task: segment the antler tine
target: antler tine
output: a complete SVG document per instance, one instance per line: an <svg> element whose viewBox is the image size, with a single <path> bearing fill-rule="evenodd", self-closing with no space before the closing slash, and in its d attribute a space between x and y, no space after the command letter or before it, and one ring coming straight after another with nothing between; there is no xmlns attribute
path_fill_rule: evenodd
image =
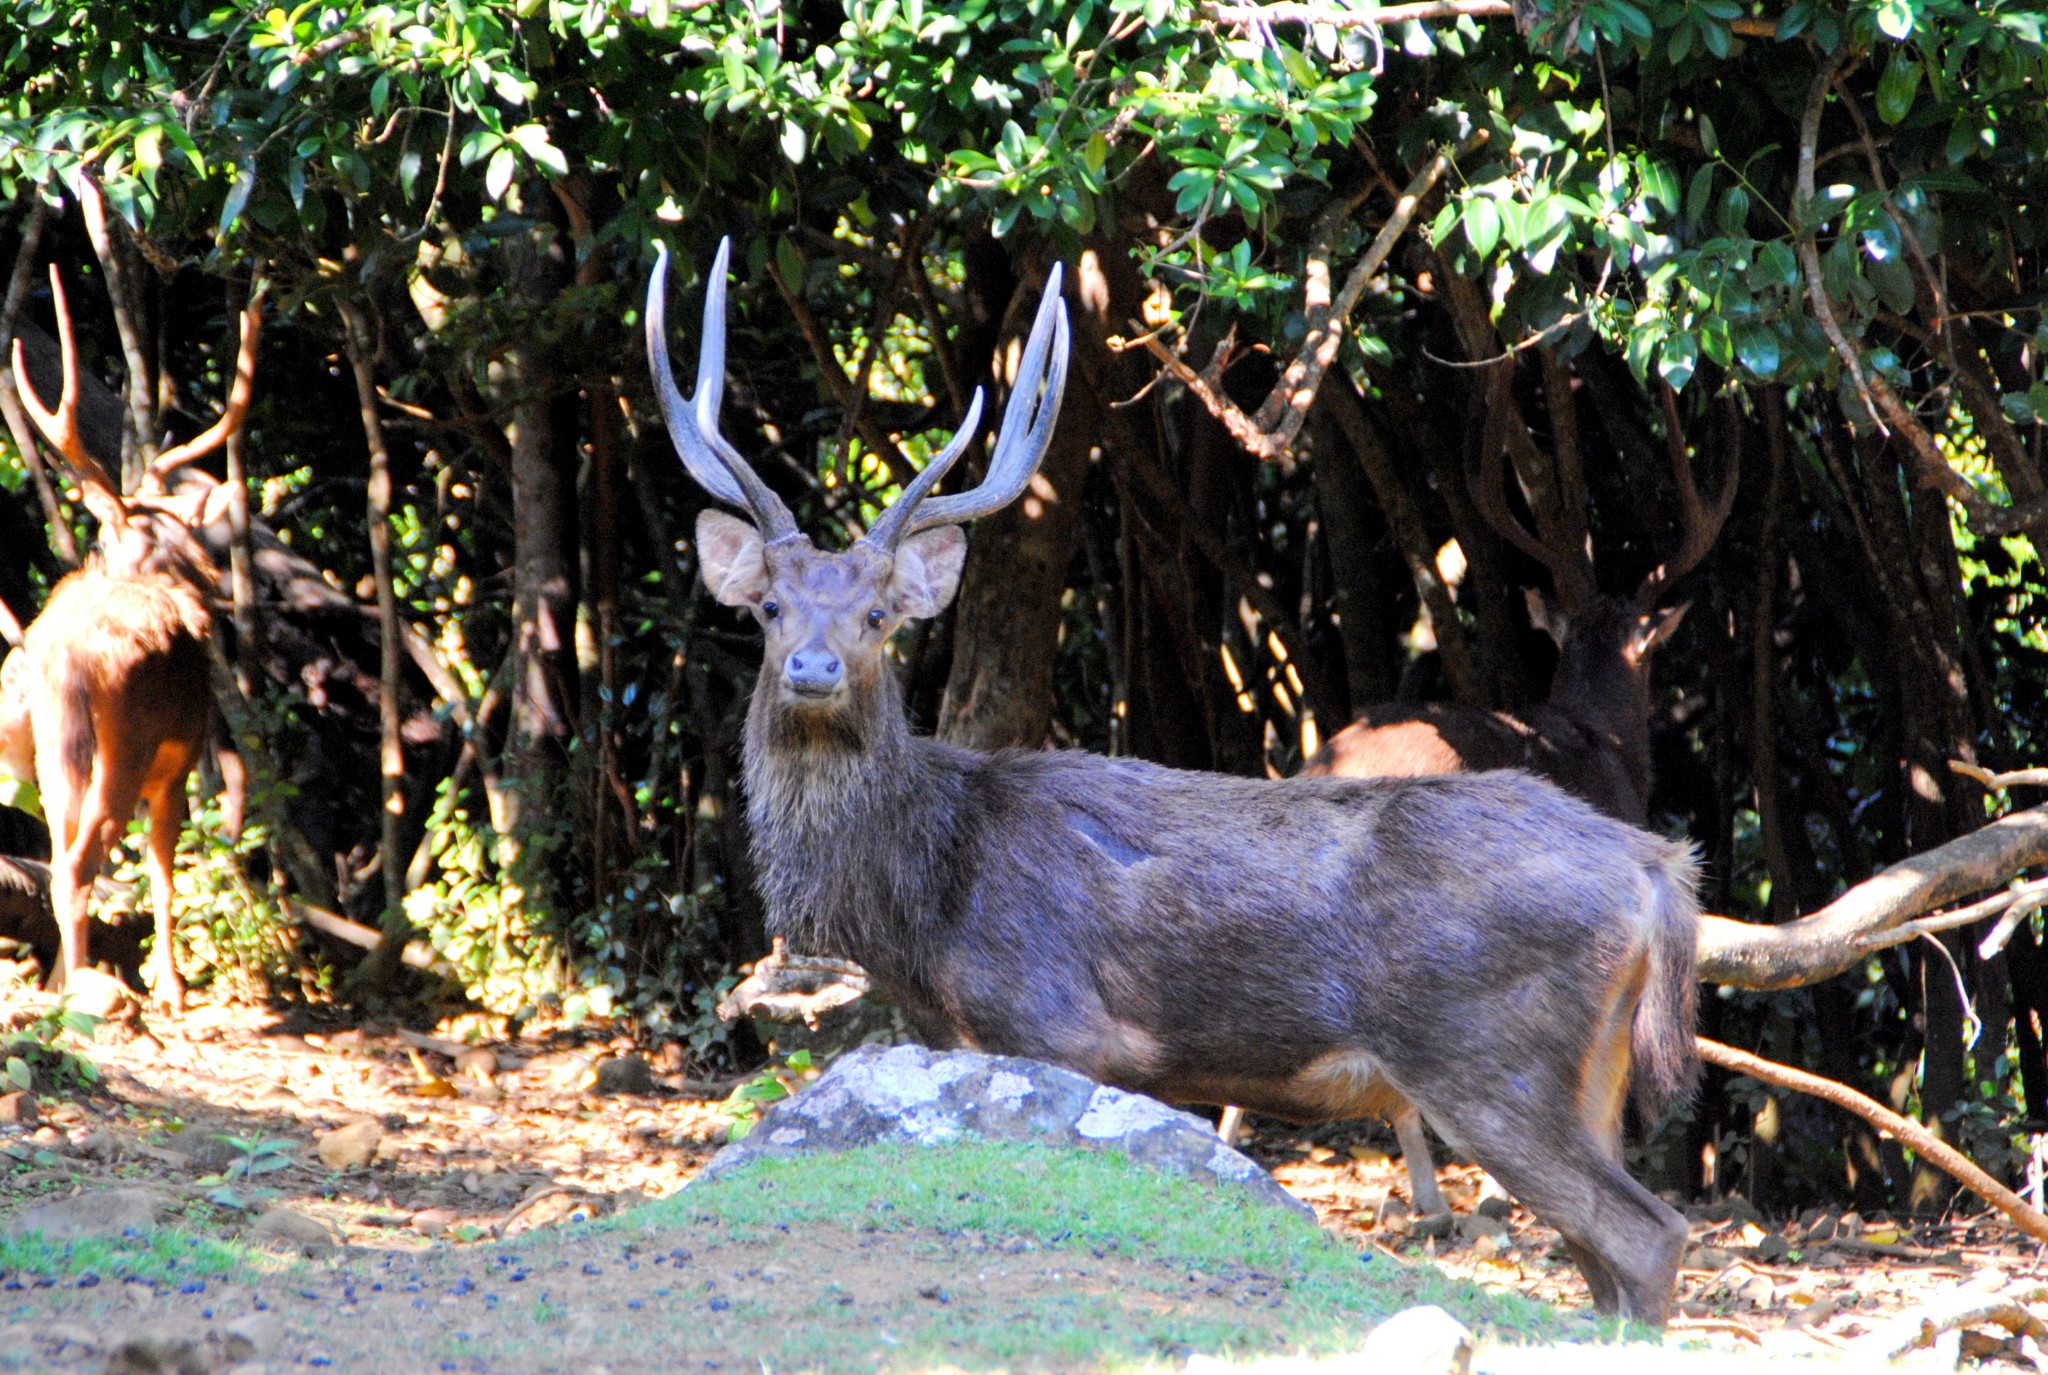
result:
<svg viewBox="0 0 2048 1375"><path fill-rule="evenodd" d="M722 240L707 284L695 402L686 400L674 381L666 342L665 309L668 250L665 243L657 241L657 260L649 285L646 312L646 339L660 407L677 455L692 478L716 499L747 510L770 542L800 535L793 514L717 429L724 377L725 287L730 248L730 238Z"/></svg>
<svg viewBox="0 0 2048 1375"><path fill-rule="evenodd" d="M21 339L13 340L12 365L17 392L39 431L77 478L86 497L86 504L103 523L120 526L126 523L127 509L117 484L86 448L78 427L79 392L76 347L67 298L58 269L53 263L50 272L60 349L62 380L60 396L56 410L45 407L27 372Z"/></svg>
<svg viewBox="0 0 2048 1375"><path fill-rule="evenodd" d="M1730 447L1728 464L1711 507L1703 506L1693 470L1692 459L1680 426L1675 394L1667 384L1661 392L1666 422L1667 446L1679 499L1681 542L1676 552L1646 575L1634 598L1639 606L1649 608L1666 589L1693 570L1710 552L1732 510L1739 484L1740 448Z"/></svg>
<svg viewBox="0 0 2048 1375"><path fill-rule="evenodd" d="M146 478L159 487L177 469L210 454L222 446L245 422L253 392L253 385L263 321L262 307L269 286L265 283L258 286L240 315L239 342L234 375L223 412L213 425L188 442L162 451L148 466Z"/></svg>
<svg viewBox="0 0 2048 1375"><path fill-rule="evenodd" d="M1468 471L1468 486L1479 513L1495 531L1517 549L1543 565L1552 574L1553 590L1566 613L1577 609L1598 590L1583 550L1567 552L1554 549L1523 524L1506 504L1504 476L1505 445L1488 436L1476 474Z"/></svg>
<svg viewBox="0 0 2048 1375"><path fill-rule="evenodd" d="M979 389L953 441L875 522L864 539L887 550L912 533L939 525L963 523L1003 508L1021 494L1042 461L1057 420L1070 360L1069 320L1062 295L1063 267L1057 261L1049 272L984 481L969 491L926 500L929 492L974 436L980 409Z"/></svg>

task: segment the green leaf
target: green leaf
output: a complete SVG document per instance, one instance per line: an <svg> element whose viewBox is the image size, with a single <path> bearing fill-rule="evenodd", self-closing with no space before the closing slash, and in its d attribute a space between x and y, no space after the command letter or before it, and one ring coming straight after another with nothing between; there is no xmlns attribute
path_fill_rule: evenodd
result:
<svg viewBox="0 0 2048 1375"><path fill-rule="evenodd" d="M1732 332L1736 355L1743 367L1762 380L1768 380L1776 374L1781 362L1780 345L1776 331L1768 325L1749 323L1736 325Z"/></svg>
<svg viewBox="0 0 2048 1375"><path fill-rule="evenodd" d="M1875 19L1878 29L1888 37L1901 42L1911 35L1915 26L1914 6L1908 0L1887 0L1877 8Z"/></svg>
<svg viewBox="0 0 2048 1375"><path fill-rule="evenodd" d="M1679 195L1676 175L1668 165L1653 161L1645 154L1637 157L1637 169L1644 197L1666 212L1676 212L1679 208Z"/></svg>
<svg viewBox="0 0 2048 1375"><path fill-rule="evenodd" d="M808 140L804 129L794 119L784 119L779 140L779 145L785 158L793 165L800 165L804 162L808 147Z"/></svg>
<svg viewBox="0 0 2048 1375"><path fill-rule="evenodd" d="M1763 244L1758 250L1756 263L1758 272L1762 274L1761 284L1778 285L1788 287L1796 286L1799 280L1799 269L1796 255L1791 247L1781 240L1772 240Z"/></svg>
<svg viewBox="0 0 2048 1375"><path fill-rule="evenodd" d="M1747 190L1739 185L1731 188L1723 195L1718 212L1718 223L1723 233L1733 236L1741 235L1746 225L1750 207L1750 196Z"/></svg>
<svg viewBox="0 0 2048 1375"><path fill-rule="evenodd" d="M1500 212L1493 201L1482 199L1465 202L1462 220L1466 236L1476 254L1483 259L1490 256L1500 237L1502 226Z"/></svg>
<svg viewBox="0 0 2048 1375"><path fill-rule="evenodd" d="M1698 354L1697 342L1691 333L1682 332L1674 334L1665 341L1658 351L1657 369L1660 376L1675 390L1682 390L1696 370Z"/></svg>
<svg viewBox="0 0 2048 1375"><path fill-rule="evenodd" d="M1910 112L1923 74L1921 66L1906 47L1900 46L1893 51L1879 82L1876 99L1876 108L1881 119L1887 124L1896 125L1902 122Z"/></svg>
<svg viewBox="0 0 2048 1375"><path fill-rule="evenodd" d="M515 157L512 146L508 144L499 147L492 155L486 170L485 187L488 195L495 201L501 201L512 180L515 169Z"/></svg>
<svg viewBox="0 0 2048 1375"><path fill-rule="evenodd" d="M1685 217L1696 223L1703 223L1709 206L1715 168L1711 163L1699 168L1692 177L1685 198Z"/></svg>
<svg viewBox="0 0 2048 1375"><path fill-rule="evenodd" d="M777 273L791 292L802 291L805 273L801 256L794 242L785 235L777 239L775 247Z"/></svg>
<svg viewBox="0 0 2048 1375"><path fill-rule="evenodd" d="M16 1056L9 1056L6 1062L5 1068L6 1076L20 1091L27 1092L33 1088L33 1073L23 1058Z"/></svg>

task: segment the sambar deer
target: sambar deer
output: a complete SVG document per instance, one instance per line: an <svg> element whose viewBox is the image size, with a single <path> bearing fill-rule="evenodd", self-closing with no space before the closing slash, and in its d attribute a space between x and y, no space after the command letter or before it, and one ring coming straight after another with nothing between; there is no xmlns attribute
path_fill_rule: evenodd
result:
<svg viewBox="0 0 2048 1375"><path fill-rule="evenodd" d="M1610 819L1544 781L1518 773L1389 780L1236 778L1076 752L972 751L913 734L883 647L906 620L938 615L956 591L967 546L963 523L1002 508L1024 491L1046 450L1068 370L1068 327L1057 268L1049 277L982 483L960 494L931 492L977 436L979 392L954 438L843 553L813 546L784 503L720 433L727 245L709 274L694 402L672 380L665 338L666 246L660 246L647 301L647 338L660 405L682 464L705 490L750 518L707 510L695 527L699 564L712 595L758 620L766 646L744 733L744 780L768 930L799 950L857 960L929 1043L1038 1058L1171 1101L1241 1105L1299 1121L1381 1114L1409 1102L1564 1235L1599 1307L1659 1325L1666 1318L1687 1225L1621 1167L1618 1129L1628 1085L1651 1107L1690 1091L1697 1069L1693 1037L1697 864L1686 847Z"/></svg>
<svg viewBox="0 0 2048 1375"><path fill-rule="evenodd" d="M88 946L88 908L93 880L140 802L148 811L147 867L156 926L150 980L153 996L177 1009L185 992L174 954L172 889L175 848L187 811L185 787L207 741L212 704L207 646L216 571L190 531L195 516L166 487L176 470L220 447L245 420L251 397L262 313L260 292L243 313L234 377L222 414L202 435L156 454L135 497L124 495L83 443L78 424L78 362L61 277L51 268L63 369L62 395L54 410L45 407L28 375L18 340L13 347L13 373L25 407L50 446L78 481L84 503L101 524L97 546L85 565L59 581L6 667L6 710L0 714L0 755L32 751L35 778L51 833L50 891L61 946L57 981L92 962Z"/></svg>
<svg viewBox="0 0 2048 1375"><path fill-rule="evenodd" d="M1494 447L1470 478L1474 503L1492 528L1551 572L1553 599L1530 588L1527 595L1532 622L1555 641L1559 654L1547 700L1516 713L1459 704L1378 704L1365 707L1301 771L1302 776L1380 777L1428 775L1516 768L1543 776L1619 820L1642 826L1647 821L1652 769L1650 663L1652 652L1674 632L1691 603L1659 606L1661 598L1706 557L1732 509L1740 466L1731 458L1710 506L1701 497L1674 407L1667 412L1669 453L1678 499L1679 547L1624 599L1600 592L1585 532L1585 492L1561 482L1555 499L1568 509L1528 527L1507 506L1501 448ZM1411 1108L1394 1118L1417 1212L1446 1212L1421 1121Z"/></svg>

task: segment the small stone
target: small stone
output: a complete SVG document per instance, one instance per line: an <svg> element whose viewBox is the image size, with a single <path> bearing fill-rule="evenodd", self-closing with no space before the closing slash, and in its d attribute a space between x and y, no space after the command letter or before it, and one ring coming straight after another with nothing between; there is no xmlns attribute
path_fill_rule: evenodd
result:
<svg viewBox="0 0 2048 1375"><path fill-rule="evenodd" d="M411 1215L410 1225L413 1230L427 1236L441 1236L447 1233L456 1220L457 1214L452 1208L429 1208Z"/></svg>
<svg viewBox="0 0 2048 1375"><path fill-rule="evenodd" d="M378 1147L383 1138L383 1127L374 1119L365 1119L316 1136L316 1149L320 1159L327 1168L338 1171L358 1168L367 1164L376 1157Z"/></svg>
<svg viewBox="0 0 2048 1375"><path fill-rule="evenodd" d="M1484 1238L1498 1238L1506 1235L1508 1228L1506 1222L1501 1218L1482 1211L1470 1214L1457 1216L1455 1220L1455 1232L1465 1240L1474 1241Z"/></svg>
<svg viewBox="0 0 2048 1375"><path fill-rule="evenodd" d="M1832 1240L1836 1236L1841 1224L1840 1218L1832 1214L1824 1213L1809 1225L1805 1239L1810 1243L1820 1243Z"/></svg>
<svg viewBox="0 0 2048 1375"><path fill-rule="evenodd" d="M1408 1204L1396 1194L1388 1193L1379 1208L1376 1220L1378 1225L1398 1235L1406 1235L1412 1226L1413 1217Z"/></svg>
<svg viewBox="0 0 2048 1375"><path fill-rule="evenodd" d="M40 1114L35 1096L31 1093L16 1091L0 1096L0 1126L32 1126L40 1122Z"/></svg>
<svg viewBox="0 0 2048 1375"><path fill-rule="evenodd" d="M1504 1194L1486 1194L1481 1197L1475 1208L1476 1214L1506 1223L1512 1214L1512 1201Z"/></svg>
<svg viewBox="0 0 2048 1375"><path fill-rule="evenodd" d="M222 1325L215 1334L223 1356L230 1362L240 1363L249 1361L275 1349L282 1331L280 1321L275 1312L254 1312Z"/></svg>
<svg viewBox="0 0 2048 1375"><path fill-rule="evenodd" d="M454 1057L454 1066L457 1072L484 1079L496 1074L498 1070L498 1058L494 1051L487 1048L471 1048L463 1051Z"/></svg>
<svg viewBox="0 0 2048 1375"><path fill-rule="evenodd" d="M1404 1375L1469 1375L1475 1344L1473 1334L1441 1307L1431 1305L1408 1309L1389 1318L1371 1331L1351 1362L1359 1369L1397 1371Z"/></svg>
<svg viewBox="0 0 2048 1375"><path fill-rule="evenodd" d="M1718 1248L1706 1246L1695 1246L1686 1253L1682 1266L1687 1269L1718 1271L1729 1265L1735 1259L1731 1252Z"/></svg>
<svg viewBox="0 0 2048 1375"><path fill-rule="evenodd" d="M78 1142L79 1153L87 1159L104 1164L112 1164L119 1160L125 1152L122 1141L110 1131L88 1131Z"/></svg>
<svg viewBox="0 0 2048 1375"><path fill-rule="evenodd" d="M67 1010L87 1014L104 1022L120 1019L139 1010L139 1003L134 993L118 978L94 968L75 969L67 976L64 989Z"/></svg>
<svg viewBox="0 0 2048 1375"><path fill-rule="evenodd" d="M209 1367L196 1342L186 1338L144 1337L130 1337L115 1347L105 1368L105 1375L209 1375Z"/></svg>
<svg viewBox="0 0 2048 1375"><path fill-rule="evenodd" d="M1505 1248L1503 1238L1493 1234L1484 1234L1477 1237L1473 1242L1471 1250L1472 1257L1476 1260L1485 1261L1496 1259Z"/></svg>
<svg viewBox="0 0 2048 1375"><path fill-rule="evenodd" d="M74 1347L87 1354L98 1351L103 1338L102 1334L75 1324L59 1323L44 1329L41 1335L44 1341L57 1348Z"/></svg>
<svg viewBox="0 0 2048 1375"><path fill-rule="evenodd" d="M1461 1219L1447 1211L1414 1218L1410 1224L1409 1235L1417 1239L1436 1240L1445 1240L1451 1237L1456 1230Z"/></svg>
<svg viewBox="0 0 2048 1375"><path fill-rule="evenodd" d="M636 1053L607 1058L597 1068L594 1091L601 1095L646 1095L652 1093L655 1087L652 1072L645 1058Z"/></svg>
<svg viewBox="0 0 2048 1375"><path fill-rule="evenodd" d="M273 1207L261 1215L245 1234L246 1240L278 1249L291 1250L311 1259L331 1253L335 1247L335 1237L328 1225L318 1219L286 1207Z"/></svg>
<svg viewBox="0 0 2048 1375"><path fill-rule="evenodd" d="M13 1217L8 1230L16 1233L39 1232L52 1239L63 1237L118 1237L129 1231L141 1232L150 1228L175 1205L168 1196L145 1189L109 1189L51 1199Z"/></svg>
<svg viewBox="0 0 2048 1375"><path fill-rule="evenodd" d="M1750 1257L1759 1262L1769 1264L1785 1259L1789 1255L1791 1248L1789 1242L1781 1235L1774 1233L1766 1233L1750 1249Z"/></svg>

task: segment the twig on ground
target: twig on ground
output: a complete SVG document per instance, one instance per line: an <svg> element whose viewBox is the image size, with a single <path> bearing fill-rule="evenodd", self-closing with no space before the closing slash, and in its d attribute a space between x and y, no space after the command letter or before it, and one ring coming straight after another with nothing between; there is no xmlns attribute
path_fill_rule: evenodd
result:
<svg viewBox="0 0 2048 1375"><path fill-rule="evenodd" d="M2048 1217L1923 1126L1878 1104L1875 1100L1839 1082L1773 1062L1701 1036L1696 1041L1703 1060L1776 1086L1793 1089L1822 1099L1855 1114L1883 1132L1888 1133L1997 1208L2022 1231L2038 1240L2048 1241Z"/></svg>
<svg viewBox="0 0 2048 1375"><path fill-rule="evenodd" d="M2048 1325L2025 1305L2048 1300L2048 1285L2033 1283L2016 1288L1987 1290L1975 1284L1959 1287L1903 1314L1856 1343L1855 1349L1893 1359L1932 1344L1943 1333L1973 1326L1992 1324L2039 1342L2048 1342Z"/></svg>
<svg viewBox="0 0 2048 1375"><path fill-rule="evenodd" d="M802 1021L814 1031L823 1015L857 1000L871 990L871 978L864 969L850 961L824 956L789 955L784 938L776 937L770 954L758 961L752 973L716 1006L716 1016L729 1023L743 1016L781 1022Z"/></svg>

